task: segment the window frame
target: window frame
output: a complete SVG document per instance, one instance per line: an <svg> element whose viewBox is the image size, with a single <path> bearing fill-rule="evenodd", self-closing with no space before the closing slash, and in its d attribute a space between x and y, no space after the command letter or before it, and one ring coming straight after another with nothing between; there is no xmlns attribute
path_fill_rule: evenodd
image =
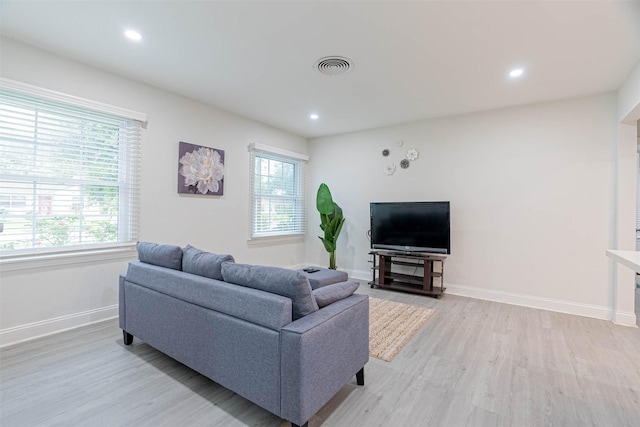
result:
<svg viewBox="0 0 640 427"><path fill-rule="evenodd" d="M267 243L297 241L304 241L304 236L306 232L306 211L307 175L306 170L309 159L308 155L294 152L278 148L256 143L251 143L248 148L250 152L249 171L249 243L255 245ZM297 205L300 206L296 229L292 230L269 232L256 232L256 190L254 185L256 176L256 162L262 152L266 158L277 161L293 163L297 166L295 172L295 187L296 196L293 197L298 201Z"/></svg>
<svg viewBox="0 0 640 427"><path fill-rule="evenodd" d="M122 221L124 215L128 216L122 223L134 222L132 234L125 242L119 235L117 242L94 243L86 244L39 248L29 248L0 252L0 266L3 271L19 270L51 265L72 264L80 262L91 262L96 260L129 258L135 251L135 243L138 238L139 228L139 215L140 193L134 189L125 188L126 196L130 199L130 203L127 207L127 213L118 212L118 224ZM73 108L78 108L98 114L106 114L135 122L140 131L145 128L147 123L146 114L67 94L0 77L0 89L7 93L13 92L18 96L22 96L41 99L47 103L64 104ZM135 176L130 179L139 179L141 142L141 134L138 134L132 148L121 151L120 157L124 156L128 159L135 158L133 166Z"/></svg>

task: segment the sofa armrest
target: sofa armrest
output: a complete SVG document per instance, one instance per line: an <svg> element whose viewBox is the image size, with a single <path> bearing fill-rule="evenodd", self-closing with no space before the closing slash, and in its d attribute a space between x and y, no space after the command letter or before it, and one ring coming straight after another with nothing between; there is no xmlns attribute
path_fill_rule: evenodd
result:
<svg viewBox="0 0 640 427"><path fill-rule="evenodd" d="M369 301L366 295L354 294L293 322L281 329L281 417L302 426L343 387L365 365L369 358Z"/></svg>

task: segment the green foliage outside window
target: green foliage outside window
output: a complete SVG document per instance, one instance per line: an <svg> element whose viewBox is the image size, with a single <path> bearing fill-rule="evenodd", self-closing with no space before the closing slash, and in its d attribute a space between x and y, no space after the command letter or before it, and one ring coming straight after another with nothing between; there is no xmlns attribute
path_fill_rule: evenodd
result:
<svg viewBox="0 0 640 427"><path fill-rule="evenodd" d="M122 151L121 142L123 125L120 121L100 116L90 117L85 114L51 112L44 109L7 102L0 105L4 111L3 119L10 124L0 131L0 223L2 227L0 234L0 251L47 247L60 247L72 245L118 242L118 222L121 208L120 191L122 167Z"/></svg>
<svg viewBox="0 0 640 427"><path fill-rule="evenodd" d="M255 161L254 186L254 230L263 233L271 233L295 231L297 214L299 214L301 201L298 178L296 174L296 163L259 157Z"/></svg>

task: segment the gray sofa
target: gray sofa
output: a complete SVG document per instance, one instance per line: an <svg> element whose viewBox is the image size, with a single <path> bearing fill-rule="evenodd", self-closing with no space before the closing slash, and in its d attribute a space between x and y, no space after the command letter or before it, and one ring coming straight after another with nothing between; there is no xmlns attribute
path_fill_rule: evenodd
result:
<svg viewBox="0 0 640 427"><path fill-rule="evenodd" d="M127 274L120 277L119 292L119 318L125 344L131 344L134 336L189 367L294 425L307 425L309 419L355 376L358 385L364 385L364 366L368 360L368 296L353 293L357 287L357 282L343 282L312 290L304 273L282 268L236 264L231 256L211 254L189 246L185 248L142 242L138 244L139 261L129 263Z"/></svg>

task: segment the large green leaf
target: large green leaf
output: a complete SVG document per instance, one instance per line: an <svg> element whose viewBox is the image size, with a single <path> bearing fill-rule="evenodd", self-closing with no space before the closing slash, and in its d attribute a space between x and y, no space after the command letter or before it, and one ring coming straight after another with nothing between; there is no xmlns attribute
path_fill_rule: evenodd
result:
<svg viewBox="0 0 640 427"><path fill-rule="evenodd" d="M334 204L330 190L326 184L322 183L318 189L316 203L317 209L321 215L332 215L334 212Z"/></svg>
<svg viewBox="0 0 640 427"><path fill-rule="evenodd" d="M336 227L336 229L334 233L335 237L336 242L340 233L342 228L345 221L345 219L344 218L340 218L339 224Z"/></svg>
<svg viewBox="0 0 640 427"><path fill-rule="evenodd" d="M316 206L320 214L321 220L320 227L325 237L318 236L323 243L325 249L330 255L330 268L335 269L335 253L337 246L337 240L345 221L342 209L333 201L331 193L327 185L322 183L319 188L317 193Z"/></svg>
<svg viewBox="0 0 640 427"><path fill-rule="evenodd" d="M338 235L337 230L339 226L341 221L343 221L343 219L342 218L334 217L325 229L325 238L328 238L327 234L329 234L331 239L335 241L337 240Z"/></svg>
<svg viewBox="0 0 640 427"><path fill-rule="evenodd" d="M343 212L339 205L337 203L333 202L334 208L333 215L336 217L343 218Z"/></svg>
<svg viewBox="0 0 640 427"><path fill-rule="evenodd" d="M332 222L325 230L324 235L324 239L331 242L335 245L337 238L332 227L334 227L333 223Z"/></svg>
<svg viewBox="0 0 640 427"><path fill-rule="evenodd" d="M324 232L330 222L330 216L328 215L321 214L321 222L320 227Z"/></svg>
<svg viewBox="0 0 640 427"><path fill-rule="evenodd" d="M328 240L321 237L319 237L321 241L322 241L326 251L330 253L335 251L336 250L336 246L333 242L329 241Z"/></svg>

